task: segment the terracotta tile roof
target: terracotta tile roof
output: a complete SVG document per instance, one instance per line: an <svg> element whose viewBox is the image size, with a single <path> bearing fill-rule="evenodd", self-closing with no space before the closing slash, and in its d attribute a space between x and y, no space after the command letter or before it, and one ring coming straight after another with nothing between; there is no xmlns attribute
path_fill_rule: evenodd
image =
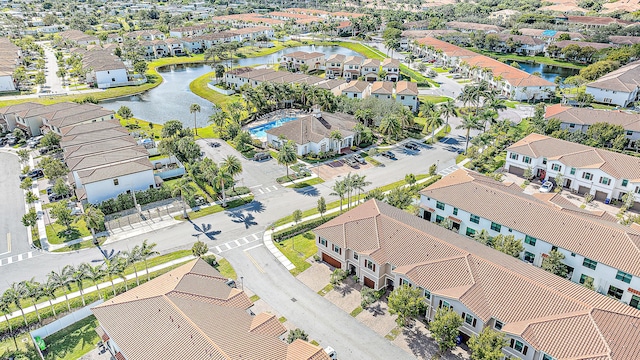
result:
<svg viewBox="0 0 640 360"><path fill-rule="evenodd" d="M412 82L408 81L398 81L396 85L396 94L401 95L418 95L419 93L417 83Z"/></svg>
<svg viewBox="0 0 640 360"><path fill-rule="evenodd" d="M303 51L296 51L291 53L285 54L283 56L301 60L307 60L316 58L320 57L324 58L324 54L319 52L312 52L308 53Z"/></svg>
<svg viewBox="0 0 640 360"><path fill-rule="evenodd" d="M346 87L342 90L344 94L344 92L354 92L361 93L365 91L370 85L367 81L357 80L356 81L352 81L348 83Z"/></svg>
<svg viewBox="0 0 640 360"><path fill-rule="evenodd" d="M389 95L393 94L393 84L392 82L384 81L376 81L371 84L371 94L380 94Z"/></svg>
<svg viewBox="0 0 640 360"><path fill-rule="evenodd" d="M381 66L384 68L392 67L397 68L400 66L400 61L397 59L390 58L386 58L382 61Z"/></svg>
<svg viewBox="0 0 640 360"><path fill-rule="evenodd" d="M615 23L623 25L630 25L635 23L633 21L629 21L621 20L616 18L608 17L584 16L567 16L567 21L570 23L589 25L607 25Z"/></svg>
<svg viewBox="0 0 640 360"><path fill-rule="evenodd" d="M142 172L152 170L153 168L148 158L139 158L128 161L119 163L105 164L101 167L97 167L78 171L78 175L83 185L96 182Z"/></svg>
<svg viewBox="0 0 640 360"><path fill-rule="evenodd" d="M362 67L372 67L376 69L378 69L380 66L380 61L377 59L365 59L362 63Z"/></svg>
<svg viewBox="0 0 640 360"><path fill-rule="evenodd" d="M557 104L546 107L545 118L548 119L555 118L564 123L586 125L592 125L596 123L606 122L613 125L620 125L626 130L636 131L640 132L640 115L621 111L611 111L565 106L561 104Z"/></svg>
<svg viewBox="0 0 640 360"><path fill-rule="evenodd" d="M332 54L327 58L326 63L338 63L342 64L345 61L346 57L345 55L341 54Z"/></svg>
<svg viewBox="0 0 640 360"><path fill-rule="evenodd" d="M304 116L296 120L288 122L278 127L267 130L266 133L277 137L282 136L293 141L298 145L302 145L310 143L318 143L324 139L329 138L331 132L337 130L341 132L343 138L354 134L352 130L356 123L351 115L336 113L322 113L322 117L318 118L313 115Z"/></svg>
<svg viewBox="0 0 640 360"><path fill-rule="evenodd" d="M626 92L632 92L640 86L640 61L635 61L603 76L594 81L587 84L587 87L617 91Z"/></svg>
<svg viewBox="0 0 640 360"><path fill-rule="evenodd" d="M228 287L225 283L226 279L199 258L147 283L143 284L92 309L100 324L129 360L146 359L280 359L303 360L313 359L328 360L328 356L313 357L323 349L308 343L289 345L278 339L286 330L271 314L261 314L254 317L248 314L246 310L252 304L244 292ZM242 297L244 306L232 306L224 301L235 297ZM224 324L223 332L220 324Z"/></svg>
<svg viewBox="0 0 640 360"><path fill-rule="evenodd" d="M447 27L455 29L460 29L478 31L492 31L499 32L503 30L500 26L484 24L465 22L451 21L446 23Z"/></svg>
<svg viewBox="0 0 640 360"><path fill-rule="evenodd" d="M586 168L599 169L617 179L626 179L632 181L640 181L640 158L610 151L587 146L538 134L531 134L510 146L507 150L536 158L541 157L545 157L550 160L557 160L571 167L581 167Z"/></svg>
<svg viewBox="0 0 640 360"><path fill-rule="evenodd" d="M363 61L363 58L359 56L347 56L344 62L344 65L361 65Z"/></svg>
<svg viewBox="0 0 640 360"><path fill-rule="evenodd" d="M525 194L516 186L508 186L467 170L460 169L444 178L444 184L435 184L421 191L421 194L469 212L572 252L640 277L640 233L628 227L574 211L562 211L556 206ZM601 242L606 238L608 242ZM491 208L485 205L492 204Z"/></svg>
<svg viewBox="0 0 640 360"><path fill-rule="evenodd" d="M615 45L611 44L603 43L599 43L582 41L566 40L562 40L554 43L559 49L562 49L570 45L576 45L580 47L592 47L596 49L597 50L607 49L608 48L615 47Z"/></svg>
<svg viewBox="0 0 640 360"><path fill-rule="evenodd" d="M636 360L640 350L639 333L640 311L538 268L376 200L371 200L316 228L316 234L346 248L362 253L376 254L375 261L383 265L397 266L395 271L408 277L414 285L431 290L430 285L438 288L435 293L461 301L466 307L484 321L493 318L504 323L503 332L521 336L538 350L560 359L583 359L605 357L617 360ZM366 252L356 250L367 244L371 246Z"/></svg>
<svg viewBox="0 0 640 360"><path fill-rule="evenodd" d="M505 42L510 40L521 44L533 46L537 45L541 45L545 44L545 42L539 39L535 38L531 36L523 35L515 35L503 33L502 33L497 36L499 37L501 41Z"/></svg>
<svg viewBox="0 0 640 360"><path fill-rule="evenodd" d="M609 41L614 44L623 45L633 45L639 43L640 43L640 36L609 36Z"/></svg>

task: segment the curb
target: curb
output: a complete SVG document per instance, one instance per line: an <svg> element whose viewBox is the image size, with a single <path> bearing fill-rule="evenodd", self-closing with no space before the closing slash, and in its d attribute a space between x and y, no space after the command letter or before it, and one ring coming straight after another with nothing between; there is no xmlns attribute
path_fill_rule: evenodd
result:
<svg viewBox="0 0 640 360"><path fill-rule="evenodd" d="M263 235L263 242L267 248L285 268L290 271L296 268L286 256L275 246L271 238L272 231L268 229Z"/></svg>

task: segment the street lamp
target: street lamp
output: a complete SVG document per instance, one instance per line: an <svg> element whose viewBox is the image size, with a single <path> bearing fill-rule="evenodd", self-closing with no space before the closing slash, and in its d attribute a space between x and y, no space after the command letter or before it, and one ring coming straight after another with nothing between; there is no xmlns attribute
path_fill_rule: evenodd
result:
<svg viewBox="0 0 640 360"><path fill-rule="evenodd" d="M241 277L241 290L243 291L244 290L243 287L243 278L245 277L241 276L240 279Z"/></svg>
<svg viewBox="0 0 640 360"><path fill-rule="evenodd" d="M437 159L436 166L436 174L438 171L439 163L439 159Z"/></svg>

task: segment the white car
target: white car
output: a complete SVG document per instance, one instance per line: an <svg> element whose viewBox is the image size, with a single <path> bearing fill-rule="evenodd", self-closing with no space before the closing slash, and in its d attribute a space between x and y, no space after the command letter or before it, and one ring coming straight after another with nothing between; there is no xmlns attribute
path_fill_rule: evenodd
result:
<svg viewBox="0 0 640 360"><path fill-rule="evenodd" d="M333 360L337 359L337 356L335 350L331 347L329 346L324 349L324 350L331 359Z"/></svg>
<svg viewBox="0 0 640 360"><path fill-rule="evenodd" d="M554 186L552 182L548 181L545 181L540 188L539 191L543 193L547 193L551 191L551 189L552 191Z"/></svg>

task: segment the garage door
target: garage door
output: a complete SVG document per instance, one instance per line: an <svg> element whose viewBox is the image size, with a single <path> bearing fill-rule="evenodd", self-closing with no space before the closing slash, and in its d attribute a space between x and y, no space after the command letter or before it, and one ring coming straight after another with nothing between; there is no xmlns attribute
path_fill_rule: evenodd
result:
<svg viewBox="0 0 640 360"><path fill-rule="evenodd" d="M607 197L607 193L600 191L596 191L595 196L595 200L599 201L604 202Z"/></svg>
<svg viewBox="0 0 640 360"><path fill-rule="evenodd" d="M640 211L640 202L634 202L634 204L632 208L632 209L636 211Z"/></svg>
<svg viewBox="0 0 640 360"><path fill-rule="evenodd" d="M375 289L375 282L372 280L366 277L364 277L364 285L370 288Z"/></svg>
<svg viewBox="0 0 640 360"><path fill-rule="evenodd" d="M510 166L508 172L515 175L522 177L524 174L525 169L513 166Z"/></svg>
<svg viewBox="0 0 640 360"><path fill-rule="evenodd" d="M324 253L322 255L322 260L328 264L336 268L341 268L341 263L337 260L330 256Z"/></svg>
<svg viewBox="0 0 640 360"><path fill-rule="evenodd" d="M590 192L590 188L589 188L585 186L579 186L578 189L578 193L582 195L586 194Z"/></svg>

